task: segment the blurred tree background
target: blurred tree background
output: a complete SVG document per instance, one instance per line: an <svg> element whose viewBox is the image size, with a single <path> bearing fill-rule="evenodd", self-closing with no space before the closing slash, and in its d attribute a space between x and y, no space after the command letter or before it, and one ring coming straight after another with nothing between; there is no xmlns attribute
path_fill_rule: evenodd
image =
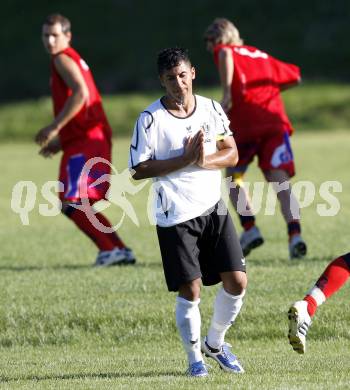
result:
<svg viewBox="0 0 350 390"><path fill-rule="evenodd" d="M350 0L236 0L197 0L176 2L129 0L36 0L30 1L2 0L0 20L0 43L1 49L0 72L0 100L5 101L43 96L49 93L48 79L49 75L48 59L41 44L41 25L48 13L59 12L71 19L73 34L73 45L92 68L98 85L103 93L117 93L123 91L158 89L155 61L157 52L162 48L176 45L188 48L197 70L197 85L206 86L218 84L218 77L210 54L206 52L202 36L208 24L217 16L227 17L237 25L246 43L256 46L283 60L297 64L302 68L303 78L310 79L340 81L350 81L350 53L348 41L350 34Z"/></svg>

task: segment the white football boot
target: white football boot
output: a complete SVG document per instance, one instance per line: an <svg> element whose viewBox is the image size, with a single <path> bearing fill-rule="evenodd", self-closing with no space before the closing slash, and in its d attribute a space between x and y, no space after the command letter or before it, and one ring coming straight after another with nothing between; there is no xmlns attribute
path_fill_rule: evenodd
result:
<svg viewBox="0 0 350 390"><path fill-rule="evenodd" d="M294 303L290 308L288 312L289 326L289 332L288 334L289 342L294 350L300 354L304 354L306 350L306 336L309 328L312 322L310 315L308 313L307 308L308 302L303 300Z"/></svg>
<svg viewBox="0 0 350 390"><path fill-rule="evenodd" d="M135 264L136 262L136 258L133 252L130 248L126 247L125 246L124 251L125 257L124 264Z"/></svg>
<svg viewBox="0 0 350 390"><path fill-rule="evenodd" d="M216 350L210 347L207 343L207 339L205 337L201 345L201 350L204 355L213 359L219 364L220 368L227 372L234 373L244 373L244 370L242 366L235 355L231 351L231 345L227 343L223 344L220 349Z"/></svg>
<svg viewBox="0 0 350 390"><path fill-rule="evenodd" d="M100 251L96 259L94 266L97 267L103 267L121 264L124 264L127 255L126 254L124 248L120 249L121 248L114 248L113 250L107 251Z"/></svg>
<svg viewBox="0 0 350 390"><path fill-rule="evenodd" d="M203 361L199 361L189 365L189 367L187 371L187 375L191 377L204 377L208 376L208 373L207 366Z"/></svg>

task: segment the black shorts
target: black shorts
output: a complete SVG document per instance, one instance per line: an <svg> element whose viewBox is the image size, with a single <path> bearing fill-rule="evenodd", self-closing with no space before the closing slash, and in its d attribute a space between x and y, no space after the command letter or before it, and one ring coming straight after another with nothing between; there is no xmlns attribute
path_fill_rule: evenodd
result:
<svg viewBox="0 0 350 390"><path fill-rule="evenodd" d="M166 282L169 291L178 291L180 285L202 277L203 285L213 285L221 282L220 273L231 271L240 271L245 272L245 262L241 247L232 220L224 203L220 200L214 207L204 214L188 221L169 227L163 227L157 226L157 231Z"/></svg>

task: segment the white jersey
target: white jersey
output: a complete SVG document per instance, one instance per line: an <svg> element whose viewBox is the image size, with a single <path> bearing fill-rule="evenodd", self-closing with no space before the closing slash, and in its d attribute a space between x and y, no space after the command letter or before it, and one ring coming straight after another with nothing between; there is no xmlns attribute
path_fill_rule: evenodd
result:
<svg viewBox="0 0 350 390"><path fill-rule="evenodd" d="M135 125L134 132L130 149L129 168L135 167L139 164L150 159L157 160L165 160L184 155L184 143L188 136L193 136L202 128L204 132L204 146L206 155L212 154L217 151L216 142L232 134L229 128L229 120L218 102L196 95L196 105L192 114L185 118L176 117L165 108L160 99L151 104L146 110L141 113ZM157 224L163 227L171 226L199 216L215 205L221 197L221 171L217 169L212 170L204 169L194 164L173 172L165 176L153 178L156 198L155 213Z"/></svg>

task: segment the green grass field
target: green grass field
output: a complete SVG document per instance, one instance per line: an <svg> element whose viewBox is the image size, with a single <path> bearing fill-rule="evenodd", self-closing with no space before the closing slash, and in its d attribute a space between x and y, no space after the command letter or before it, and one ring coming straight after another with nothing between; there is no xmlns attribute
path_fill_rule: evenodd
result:
<svg viewBox="0 0 350 390"><path fill-rule="evenodd" d="M348 130L350 121L350 108L348 103L350 99L350 84L342 83L320 83L304 82L304 83L283 93L286 108L294 127L298 131L333 130ZM52 105L49 97L42 98L30 101L25 101L15 104L11 103L0 105L0 140L15 141L32 140L35 133L42 127L50 122L52 117ZM136 93L121 94L104 97L104 105L115 136L129 136L132 131L135 121L141 111L160 95L161 90L142 94ZM217 88L202 88L195 91L199 94L219 100L222 92Z"/></svg>
<svg viewBox="0 0 350 390"><path fill-rule="evenodd" d="M209 378L193 380L184 376L187 362L176 331L174 315L175 295L166 291L154 227L148 221L146 206L149 183L135 196L127 195L137 214L139 226L126 218L119 232L136 253L138 261L136 267L91 268L96 254L96 248L62 216L44 217L39 214L39 204L47 202L39 194L33 210L29 215L29 226L23 226L17 213L11 210L11 196L14 185L21 180L33 181L39 190L47 180L56 180L58 158L46 161L38 156L36 147L29 143L1 143L0 152L3 174L0 180L1 293L0 298L0 389L261 389L349 389L350 341L349 285L345 287L320 309L309 333L307 354L302 357L293 352L287 341L287 309L293 301L300 298L332 258L349 250L348 223L350 216L350 191L348 146L350 142L350 133L345 131L334 132L330 129L326 132L296 133L292 140L297 164L297 180L312 180L317 191L323 181L334 180L342 182L343 192L335 194L342 207L336 217L319 217L316 204L326 203L318 194L313 203L302 211L304 236L309 246L309 254L304 261L288 261L286 229L279 212L274 216L265 216L263 212L256 217L266 240L264 246L252 253L248 260L249 287L241 314L226 336L246 370L246 374L239 376L224 374L213 363ZM201 305L204 332L208 328L213 300L217 287L203 289ZM129 139L120 137L114 145L114 162L120 173L126 166ZM113 205L105 211L115 224L120 220L122 211ZM257 169L253 167L246 178L250 181L263 180Z"/></svg>

